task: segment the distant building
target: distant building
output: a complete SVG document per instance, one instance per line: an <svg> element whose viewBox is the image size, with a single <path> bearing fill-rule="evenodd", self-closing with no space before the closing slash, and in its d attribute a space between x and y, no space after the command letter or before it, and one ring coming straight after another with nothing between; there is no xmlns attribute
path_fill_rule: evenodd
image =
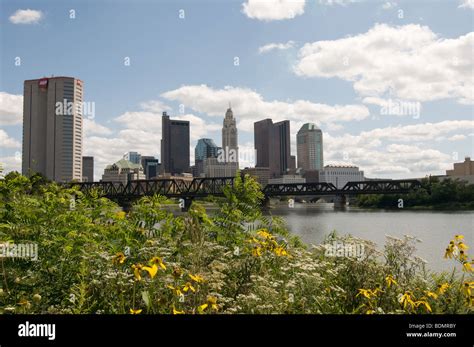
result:
<svg viewBox="0 0 474 347"><path fill-rule="evenodd" d="M214 158L210 157L212 158L207 158L203 160L204 176L207 177L234 177L238 169L238 162L222 162L217 159L219 158Z"/></svg>
<svg viewBox="0 0 474 347"><path fill-rule="evenodd" d="M163 111L162 120L161 158L162 162L161 170L163 173L178 174L188 172L190 168L190 128L189 121L183 121L170 119L170 117Z"/></svg>
<svg viewBox="0 0 474 347"><path fill-rule="evenodd" d="M72 77L52 77L24 81L23 104L23 137L22 160L22 173L26 175L33 173L39 173L51 180L59 182L65 182L74 180L81 181L83 176L82 167L83 139L83 119L82 108L74 105L83 105L83 81Z"/></svg>
<svg viewBox="0 0 474 347"><path fill-rule="evenodd" d="M127 160L135 164L141 164L141 154L137 152L128 152L123 155L123 159Z"/></svg>
<svg viewBox="0 0 474 347"><path fill-rule="evenodd" d="M290 122L286 120L274 124L271 119L266 119L254 123L254 144L256 152L256 167L268 167L270 172L270 177L275 178L287 173L291 166L290 128Z"/></svg>
<svg viewBox="0 0 474 347"><path fill-rule="evenodd" d="M237 165L232 165L232 167L239 167L238 160L239 156L238 155L238 133L236 125L236 120L233 115L232 109L231 109L230 105L226 112L225 117L223 121L222 136L222 149L228 154L227 157L231 158L231 154L233 154L233 158L235 158Z"/></svg>
<svg viewBox="0 0 474 347"><path fill-rule="evenodd" d="M302 177L304 177L307 183L318 183L320 178L319 176L320 170L302 170L301 173Z"/></svg>
<svg viewBox="0 0 474 347"><path fill-rule="evenodd" d="M445 174L449 177L447 178L457 179L465 181L470 184L474 184L474 161L471 160L470 157L466 157L464 161L465 162L458 163L454 163L453 165L453 169L451 170L447 170Z"/></svg>
<svg viewBox="0 0 474 347"><path fill-rule="evenodd" d="M82 159L82 181L85 182L94 182L94 157L92 156L83 156Z"/></svg>
<svg viewBox="0 0 474 347"><path fill-rule="evenodd" d="M270 172L268 167L255 167L251 168L246 168L240 171L243 176L247 174L257 180L258 184L259 182L262 187L265 187L268 183L268 181L270 177Z"/></svg>
<svg viewBox="0 0 474 347"><path fill-rule="evenodd" d="M104 173L101 181L106 182L117 182L126 183L131 180L138 180L145 179L146 177L143 172L142 164L136 164L124 159L122 159L111 165L109 165L104 169Z"/></svg>
<svg viewBox="0 0 474 347"><path fill-rule="evenodd" d="M453 166L453 170L447 170L446 173L447 176L463 176L474 175L474 161L471 160L470 157L466 157L463 163L454 163Z"/></svg>
<svg viewBox="0 0 474 347"><path fill-rule="evenodd" d="M319 173L319 182L331 183L338 188L344 187L347 182L356 181L363 181L365 180L363 171L359 171L359 168L355 166L333 165L326 165Z"/></svg>
<svg viewBox="0 0 474 347"><path fill-rule="evenodd" d="M143 169L144 174L146 177L146 179L151 179L155 178L159 175L160 171L161 164L160 164L158 159L157 159L153 156L141 156L141 165Z"/></svg>
<svg viewBox="0 0 474 347"><path fill-rule="evenodd" d="M193 173L196 177L203 176L205 173L204 161L208 158L217 158L219 149L220 149L214 142L212 139L207 138L199 139L195 148L195 168Z"/></svg>
<svg viewBox="0 0 474 347"><path fill-rule="evenodd" d="M276 178L272 178L268 180L268 184L287 184L302 183L306 183L306 182L305 178L304 178L299 175L282 175L282 177Z"/></svg>
<svg viewBox="0 0 474 347"><path fill-rule="evenodd" d="M323 137L322 132L314 123L305 123L300 129L297 134L297 150L298 168L302 168L304 170L323 170Z"/></svg>

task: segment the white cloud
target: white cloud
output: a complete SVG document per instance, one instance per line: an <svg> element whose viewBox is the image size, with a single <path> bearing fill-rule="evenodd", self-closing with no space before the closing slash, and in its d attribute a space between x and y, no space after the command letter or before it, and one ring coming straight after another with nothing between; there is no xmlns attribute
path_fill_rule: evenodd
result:
<svg viewBox="0 0 474 347"><path fill-rule="evenodd" d="M1 174L5 175L9 172L14 171L20 172L21 174L21 167L22 163L21 154L20 152L16 152L19 154L15 156L10 156L0 157L0 163L2 164L3 168L3 173Z"/></svg>
<svg viewBox="0 0 474 347"><path fill-rule="evenodd" d="M397 3L393 1L387 1L382 5L382 9L385 10L389 10L394 8L397 7Z"/></svg>
<svg viewBox="0 0 474 347"><path fill-rule="evenodd" d="M23 104L23 95L17 95L11 94L4 92L0 92L0 126L22 124Z"/></svg>
<svg viewBox="0 0 474 347"><path fill-rule="evenodd" d="M360 2L363 0L319 0L319 4L328 6L337 5L346 6L346 5L358 2Z"/></svg>
<svg viewBox="0 0 474 347"><path fill-rule="evenodd" d="M83 127L85 136L96 135L110 135L113 133L112 130L90 119L84 118L83 121Z"/></svg>
<svg viewBox="0 0 474 347"><path fill-rule="evenodd" d="M11 137L7 134L5 130L1 129L0 130L0 148L21 148L21 143L15 139Z"/></svg>
<svg viewBox="0 0 474 347"><path fill-rule="evenodd" d="M14 24L35 24L39 22L43 17L43 13L41 11L28 9L25 10L19 9L14 14L9 17L10 22Z"/></svg>
<svg viewBox="0 0 474 347"><path fill-rule="evenodd" d="M292 40L289 41L285 43L273 43L267 44L263 46L259 47L259 54L267 53L273 50L286 50L291 48L294 47L294 41L290 41Z"/></svg>
<svg viewBox="0 0 474 347"><path fill-rule="evenodd" d="M304 11L306 0L248 0L242 4L242 12L250 18L265 21L281 20L294 18L299 15L303 15Z"/></svg>
<svg viewBox="0 0 474 347"><path fill-rule="evenodd" d="M365 105L336 105L332 106L303 100L297 100L293 102L273 101L265 101L261 95L251 89L227 86L222 89L214 89L204 85L189 85L163 93L161 96L169 100L178 101L190 108L200 113L205 113L211 116L223 117L224 111L227 107L228 102L232 102L232 108L239 124L239 130L253 131L253 123L258 120L269 118L278 121L286 119L297 122L334 123L344 121L361 120L369 117L369 111Z"/></svg>
<svg viewBox="0 0 474 347"><path fill-rule="evenodd" d="M474 9L474 0L461 0L460 5L457 7L461 8L465 8Z"/></svg>
<svg viewBox="0 0 474 347"><path fill-rule="evenodd" d="M396 97L401 99L419 101L428 101L455 97L459 103L470 104L474 102L473 92L474 88L472 49L474 42L474 32L452 39L442 39L427 27L413 24L402 26L392 27L386 24L377 24L365 33L336 40L307 43L299 50L299 59L294 68L295 74L305 77L322 77L326 78L337 77L352 83L355 90L362 96L383 97Z"/></svg>
<svg viewBox="0 0 474 347"><path fill-rule="evenodd" d="M328 133L324 133L325 164L339 164L343 162L358 165L360 169L365 171L367 177L375 176L396 178L409 177L422 177L427 174L444 174L444 170L452 166L453 158L451 154L447 154L435 149L429 148L431 144L439 139L451 141L465 139L464 133L469 134L474 128L474 120L454 120L435 123L429 123L381 128L363 131L357 135L345 134L338 136L333 136Z"/></svg>

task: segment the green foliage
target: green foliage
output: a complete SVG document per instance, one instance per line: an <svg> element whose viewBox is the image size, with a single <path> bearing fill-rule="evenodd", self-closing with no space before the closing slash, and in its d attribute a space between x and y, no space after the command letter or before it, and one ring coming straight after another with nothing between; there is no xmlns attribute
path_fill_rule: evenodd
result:
<svg viewBox="0 0 474 347"><path fill-rule="evenodd" d="M127 213L111 200L100 197L97 190L85 196L75 188L66 188L37 177L26 178L18 174L9 174L0 183L0 243L20 244L33 243L38 245L38 260L0 258L0 313L109 313L113 314L140 313L161 314L180 313L426 313L424 305L403 307L398 297L408 290L413 292L411 297L423 303L427 291L437 291L438 286L447 283L449 288L436 299L429 299L433 313L469 313L473 304L460 289L465 279L445 274L427 274L413 255L412 239L389 241L384 252L379 252L372 243L347 236L329 235L325 242L361 243L366 247L361 259L327 256L325 246L305 248L298 239L290 235L282 219L262 216L259 208L263 198L258 183L248 177L236 180L233 187L227 187L223 198L213 199L218 209L209 214L202 203L194 202L187 213L174 215L170 210L170 202L162 196L145 197L136 202ZM366 297L358 294L361 288L375 290L376 295ZM386 277L394 276L398 283L388 287Z"/></svg>
<svg viewBox="0 0 474 347"><path fill-rule="evenodd" d="M426 208L449 209L474 209L474 184L468 184L464 181L447 179L440 181L438 178L422 179L422 187L408 194L399 195L395 194L389 194L359 195L356 200L356 204L361 207L376 208L398 208L399 199L403 199L403 208Z"/></svg>

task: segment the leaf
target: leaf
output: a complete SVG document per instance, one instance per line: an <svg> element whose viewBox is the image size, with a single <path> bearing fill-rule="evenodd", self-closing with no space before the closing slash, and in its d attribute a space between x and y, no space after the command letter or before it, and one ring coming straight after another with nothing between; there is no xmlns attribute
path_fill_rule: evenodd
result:
<svg viewBox="0 0 474 347"><path fill-rule="evenodd" d="M150 299L149 292L147 291L142 291L141 296L142 294L142 298L145 304L149 309L150 306L150 302L151 304Z"/></svg>

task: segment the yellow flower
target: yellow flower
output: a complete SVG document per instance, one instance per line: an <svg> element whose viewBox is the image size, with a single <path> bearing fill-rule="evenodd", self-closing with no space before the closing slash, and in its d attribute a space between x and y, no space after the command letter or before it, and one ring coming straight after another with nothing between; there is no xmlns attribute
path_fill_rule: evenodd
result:
<svg viewBox="0 0 474 347"><path fill-rule="evenodd" d="M120 211L116 213L116 218L119 219L125 219L126 213L124 211Z"/></svg>
<svg viewBox="0 0 474 347"><path fill-rule="evenodd" d="M188 274L188 275L190 278L192 280L197 283L201 283L204 282L204 278L199 275L195 274L197 275Z"/></svg>
<svg viewBox="0 0 474 347"><path fill-rule="evenodd" d="M183 291L185 292L189 292L187 291L190 290L194 292L195 292L195 289L190 282L187 282L183 287Z"/></svg>
<svg viewBox="0 0 474 347"><path fill-rule="evenodd" d="M175 287L171 285L167 285L167 287L175 292L176 296L181 296L184 294L180 291L182 290L178 287Z"/></svg>
<svg viewBox="0 0 474 347"><path fill-rule="evenodd" d="M388 275L385 279L388 287L390 288L392 284L397 285L399 284L397 283L392 275Z"/></svg>
<svg viewBox="0 0 474 347"><path fill-rule="evenodd" d="M180 311L176 309L174 305L173 306L173 314L176 315L181 314L185 314L185 313L184 311Z"/></svg>
<svg viewBox="0 0 474 347"><path fill-rule="evenodd" d="M463 264L463 271L467 272L471 272L473 271L472 268L472 264L469 262L465 261Z"/></svg>
<svg viewBox="0 0 474 347"><path fill-rule="evenodd" d="M411 295L412 295L411 292L407 291L407 292L399 297L399 301L401 305L402 304L404 309L406 310L409 304L411 307L411 309L413 309L415 305L415 303L412 298Z"/></svg>
<svg viewBox="0 0 474 347"><path fill-rule="evenodd" d="M439 294L443 295L446 291L450 286L448 283L443 283L445 284L439 284L438 286L438 290Z"/></svg>
<svg viewBox="0 0 474 347"><path fill-rule="evenodd" d="M452 247L448 247L447 249L446 247L444 258L447 259L447 258L451 259L453 256L453 249Z"/></svg>
<svg viewBox="0 0 474 347"><path fill-rule="evenodd" d="M425 292L427 296L436 300L438 297L439 296L435 293L430 291L425 291Z"/></svg>
<svg viewBox="0 0 474 347"><path fill-rule="evenodd" d="M121 252L119 252L114 256L113 261L115 263L122 264L124 263L126 259L125 255Z"/></svg>
<svg viewBox="0 0 474 347"><path fill-rule="evenodd" d="M163 262L162 258L156 256L154 257L150 260L151 265L152 264L156 264L164 270L166 270L166 267L164 263Z"/></svg>
<svg viewBox="0 0 474 347"><path fill-rule="evenodd" d="M459 241L464 239L464 236L462 235L455 235L456 242L457 241Z"/></svg>
<svg viewBox="0 0 474 347"><path fill-rule="evenodd" d="M474 281L472 282L465 282L463 286L463 291L466 296L471 297L471 289L474 289Z"/></svg>
<svg viewBox="0 0 474 347"><path fill-rule="evenodd" d="M468 257L463 250L460 250L459 255L459 260L462 261L467 261L468 259Z"/></svg>
<svg viewBox="0 0 474 347"><path fill-rule="evenodd" d="M432 310L428 302L423 300L419 300L421 301L416 301L415 303L416 307L421 306L419 305L424 305L428 312L432 312Z"/></svg>
<svg viewBox="0 0 474 347"><path fill-rule="evenodd" d="M218 309L217 300L218 299L212 296L209 296L206 303L199 306L198 308L198 312L203 313L206 309L210 307L212 309L217 311Z"/></svg>
<svg viewBox="0 0 474 347"><path fill-rule="evenodd" d="M278 247L274 249L275 254L278 256L288 256L288 252L282 247Z"/></svg>
<svg viewBox="0 0 474 347"><path fill-rule="evenodd" d="M130 308L130 314L140 314L142 311L142 309L137 309L137 310Z"/></svg>
<svg viewBox="0 0 474 347"><path fill-rule="evenodd" d="M370 289L358 289L359 293L356 296L362 295L368 299L369 299L374 296L376 296L380 289L379 290L378 288L373 291Z"/></svg>
<svg viewBox="0 0 474 347"><path fill-rule="evenodd" d="M463 242L459 242L457 246L458 246L458 248L462 250L466 250L470 248L465 244Z"/></svg>
<svg viewBox="0 0 474 347"><path fill-rule="evenodd" d="M143 270L147 271L152 279L153 278L154 278L158 271L158 266L155 264L154 263L151 267L145 266L143 266Z"/></svg>
<svg viewBox="0 0 474 347"><path fill-rule="evenodd" d="M252 255L256 257L260 257L261 255L261 249L263 248L259 247L255 247L254 249L253 247L252 254Z"/></svg>
<svg viewBox="0 0 474 347"><path fill-rule="evenodd" d="M140 272L143 268L143 265L141 264L135 264L131 266L134 270L134 274L136 281L140 281L141 280L141 276Z"/></svg>
<svg viewBox="0 0 474 347"><path fill-rule="evenodd" d="M257 234L258 235L263 238L266 239L273 239L274 237L274 236L264 229L262 229L258 231Z"/></svg>
<svg viewBox="0 0 474 347"><path fill-rule="evenodd" d="M375 310L371 309L370 309L366 311L367 316L368 315L375 314Z"/></svg>

